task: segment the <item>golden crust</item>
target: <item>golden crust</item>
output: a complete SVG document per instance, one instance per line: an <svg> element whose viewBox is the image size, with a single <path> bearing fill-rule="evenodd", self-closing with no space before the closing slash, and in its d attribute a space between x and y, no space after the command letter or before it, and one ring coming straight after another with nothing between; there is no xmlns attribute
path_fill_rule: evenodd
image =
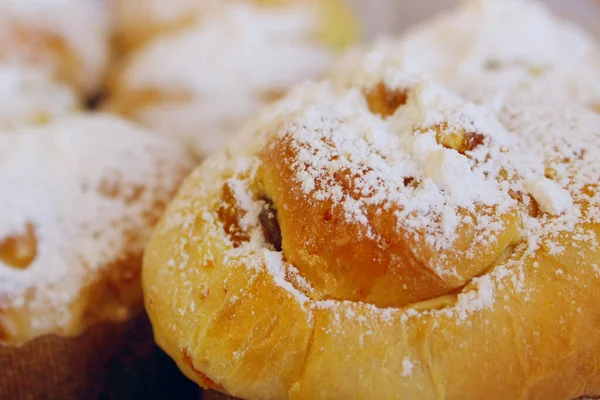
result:
<svg viewBox="0 0 600 400"><path fill-rule="evenodd" d="M75 87L80 87L82 78L77 76L81 65L79 60L73 49L71 49L66 39L55 33L49 33L44 30L37 27L29 27L21 26L17 23L13 23L8 26L10 40L3 41L0 53L7 59L11 58L11 53L19 51L24 53L20 61L28 65L45 65L58 62L53 68L57 79L71 84Z"/></svg>

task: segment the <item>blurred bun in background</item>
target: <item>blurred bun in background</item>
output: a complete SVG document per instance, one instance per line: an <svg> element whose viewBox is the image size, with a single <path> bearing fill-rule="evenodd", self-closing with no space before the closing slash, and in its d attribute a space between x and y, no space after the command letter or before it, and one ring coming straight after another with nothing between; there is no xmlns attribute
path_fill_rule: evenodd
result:
<svg viewBox="0 0 600 400"><path fill-rule="evenodd" d="M365 24L365 34L367 38L373 38L382 34L394 34L403 32L405 29L442 11L451 9L460 4L461 0L347 0L355 8ZM541 2L549 5L551 9L559 15L577 22L593 33L600 34L600 25L598 21L600 17L600 3L596 0L541 0Z"/></svg>
<svg viewBox="0 0 600 400"><path fill-rule="evenodd" d="M155 36L143 46L125 56L121 66L110 75L108 86L109 97L107 108L139 122L147 127L162 133L183 139L197 155L205 156L220 148L225 141L239 129L249 116L265 104L277 99L295 84L305 79L318 77L327 71L334 60L335 53L357 40L358 25L346 4L339 0L316 1L232 1L206 5L203 16L187 27ZM191 10L181 21L193 20L197 10Z"/></svg>

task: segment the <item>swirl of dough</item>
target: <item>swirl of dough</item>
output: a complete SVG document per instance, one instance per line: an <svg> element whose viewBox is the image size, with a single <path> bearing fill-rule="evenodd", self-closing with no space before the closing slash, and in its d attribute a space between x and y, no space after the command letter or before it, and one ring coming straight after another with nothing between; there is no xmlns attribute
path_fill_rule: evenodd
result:
<svg viewBox="0 0 600 400"><path fill-rule="evenodd" d="M472 118L478 110L470 110L434 85L424 83L403 95L407 104L399 105L383 83L368 94L367 102L360 93L351 92L347 99L331 98L322 105L332 112L314 120L305 114L289 120L261 153L261 176L265 191L278 211L285 256L324 298L369 302L381 306L399 306L451 292L486 270L520 239L518 203L512 199L507 177L514 174L510 162L493 138L508 134L489 120ZM389 120L377 107L383 104L387 108L399 107ZM432 102L444 102L452 105L447 110L432 108ZM441 186L443 191L431 190Z"/></svg>

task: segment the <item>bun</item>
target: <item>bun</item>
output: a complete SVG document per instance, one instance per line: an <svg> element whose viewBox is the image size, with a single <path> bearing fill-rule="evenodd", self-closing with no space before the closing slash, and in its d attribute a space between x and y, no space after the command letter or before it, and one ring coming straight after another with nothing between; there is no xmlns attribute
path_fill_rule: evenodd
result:
<svg viewBox="0 0 600 400"><path fill-rule="evenodd" d="M600 343L595 333L600 327L597 287L600 278L598 166L600 117L590 109L587 96L568 95L564 85L548 86L549 76L563 77L562 82L578 82L586 77L568 76L582 60L595 56L592 46L576 60L546 59L547 76L509 66L506 90L472 93L477 105L445 87L462 87L459 78L440 74L441 85L410 66L413 58L399 58L392 48L416 49L401 39L396 47L380 47L352 57L327 80L301 85L250 123L226 149L211 157L189 177L157 227L145 253L143 280L145 300L157 341L188 377L202 386L246 399L387 398L428 399L566 399L600 395ZM487 40L503 37L499 22L522 14L526 2L497 0L482 14L497 22ZM471 87L494 87L498 74L481 72ZM462 67L484 65L475 49ZM542 8L526 17L554 24ZM574 44L587 42L587 38L562 31ZM479 1L456 14L476 12ZM461 17L473 25L481 26L481 19ZM482 41L472 48L487 50Z"/></svg>
<svg viewBox="0 0 600 400"><path fill-rule="evenodd" d="M91 116L82 115L59 119L44 127L28 128L0 134L0 232L0 343L6 345L22 344L40 336L52 334L66 336L76 336L92 323L106 321L124 321L137 313L141 306L140 273L142 251L152 227L192 161L182 146L162 138L153 136L117 118L105 115Z"/></svg>
<svg viewBox="0 0 600 400"><path fill-rule="evenodd" d="M209 8L199 22L169 35L159 36L137 51L129 55L122 68L111 77L107 109L124 115L160 132L180 138L202 157L219 149L239 128L252 113L283 94L292 85L303 79L322 75L332 63L334 50L347 44L355 38L355 23L349 16L349 11L336 0L323 2L300 2L275 6L256 5L243 2L227 2L218 7Z"/></svg>

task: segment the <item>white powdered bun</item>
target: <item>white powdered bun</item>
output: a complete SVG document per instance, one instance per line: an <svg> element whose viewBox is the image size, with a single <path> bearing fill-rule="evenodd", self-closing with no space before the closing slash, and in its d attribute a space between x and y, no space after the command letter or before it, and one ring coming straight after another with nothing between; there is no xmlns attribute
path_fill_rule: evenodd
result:
<svg viewBox="0 0 600 400"><path fill-rule="evenodd" d="M133 55L115 80L111 106L147 126L185 141L200 155L207 155L220 148L253 112L282 94L292 85L306 78L319 76L327 70L332 61L332 49L317 39L322 19L315 4L268 8L244 4L231 4L221 8L202 23L176 34L159 37Z"/></svg>
<svg viewBox="0 0 600 400"><path fill-rule="evenodd" d="M0 343L21 343L44 334L76 335L91 322L107 320L125 320L140 307L139 273L141 253L154 223L191 164L191 160L183 147L176 142L147 133L127 122L107 115L82 115L60 119L43 127L0 133L0 265Z"/></svg>

